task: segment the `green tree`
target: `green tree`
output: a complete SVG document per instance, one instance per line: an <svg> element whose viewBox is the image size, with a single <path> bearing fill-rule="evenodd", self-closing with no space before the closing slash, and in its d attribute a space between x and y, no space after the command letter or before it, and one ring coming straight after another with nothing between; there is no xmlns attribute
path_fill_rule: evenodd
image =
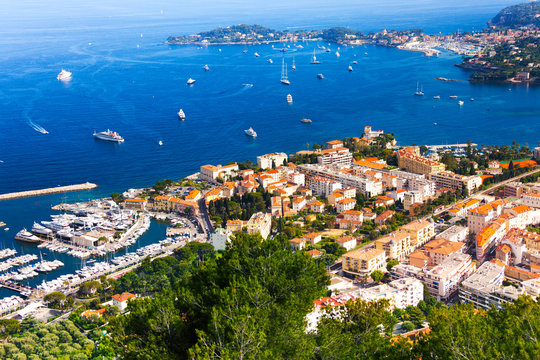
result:
<svg viewBox="0 0 540 360"><path fill-rule="evenodd" d="M66 299L66 295L61 292L53 292L44 296L43 301L50 307L55 308L62 307Z"/></svg>
<svg viewBox="0 0 540 360"><path fill-rule="evenodd" d="M395 266L399 264L399 261L395 260L389 260L387 263L387 271L391 271L391 269Z"/></svg>
<svg viewBox="0 0 540 360"><path fill-rule="evenodd" d="M380 282L382 279L384 275L384 273L383 272L379 270L376 270L371 273L371 278L376 282Z"/></svg>

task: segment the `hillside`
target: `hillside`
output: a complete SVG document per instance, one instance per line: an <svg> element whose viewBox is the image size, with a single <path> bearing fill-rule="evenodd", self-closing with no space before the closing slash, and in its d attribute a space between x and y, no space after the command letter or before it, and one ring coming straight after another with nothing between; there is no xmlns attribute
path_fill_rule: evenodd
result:
<svg viewBox="0 0 540 360"><path fill-rule="evenodd" d="M500 11L493 19L488 22L489 26L508 27L512 27L525 26L531 24L538 26L540 26L540 2L530 2L508 7Z"/></svg>

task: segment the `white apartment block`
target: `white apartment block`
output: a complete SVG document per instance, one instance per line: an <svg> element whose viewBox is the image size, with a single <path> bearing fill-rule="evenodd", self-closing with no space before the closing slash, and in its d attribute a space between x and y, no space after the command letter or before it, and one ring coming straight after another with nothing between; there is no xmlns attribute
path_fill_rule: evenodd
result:
<svg viewBox="0 0 540 360"><path fill-rule="evenodd" d="M467 227L460 226L456 225L454 225L447 229L437 235L436 236L437 239L444 239L455 242L467 242L468 234L469 236L469 231Z"/></svg>
<svg viewBox="0 0 540 360"><path fill-rule="evenodd" d="M540 208L540 194L526 193L522 195L521 203L530 207L538 209Z"/></svg>
<svg viewBox="0 0 540 360"><path fill-rule="evenodd" d="M323 177L319 176L316 176L309 178L309 188L315 195L325 197L325 198L332 194L336 190L341 189L342 185L340 182Z"/></svg>
<svg viewBox="0 0 540 360"><path fill-rule="evenodd" d="M317 159L319 165L323 165L338 164L347 166L351 164L353 159L353 156L347 148L335 148L321 151L321 155Z"/></svg>
<svg viewBox="0 0 540 360"><path fill-rule="evenodd" d="M346 198L341 200L337 201L336 205L336 209L338 213L343 213L348 210L353 210L356 204L356 199L348 198Z"/></svg>
<svg viewBox="0 0 540 360"><path fill-rule="evenodd" d="M454 254L447 258L442 264L438 265L424 274L423 278L431 294L439 301L444 301L455 295L458 290L460 283L474 272L475 266L470 255L459 253L461 254Z"/></svg>
<svg viewBox="0 0 540 360"><path fill-rule="evenodd" d="M293 173L289 173L287 178L288 182L294 183L294 184L303 186L305 183L305 174L297 172L291 172Z"/></svg>
<svg viewBox="0 0 540 360"><path fill-rule="evenodd" d="M272 153L263 155L257 157L257 164L258 168L263 169L267 169L281 166L282 165L288 160L288 156L284 153Z"/></svg>
<svg viewBox="0 0 540 360"><path fill-rule="evenodd" d="M423 201L423 197L421 192L417 191L409 191L404 194L403 199L404 210L410 210L411 206L412 205L416 203L422 203Z"/></svg>
<svg viewBox="0 0 540 360"><path fill-rule="evenodd" d="M361 193L370 197L382 194L383 192L383 185L381 181L373 177L358 176L345 173L340 170L346 167L333 165L334 166L324 166L312 164L306 164L297 166L299 171L306 174L308 179L313 176L320 176L328 178L341 183L343 187L355 187L357 192Z"/></svg>
<svg viewBox="0 0 540 360"><path fill-rule="evenodd" d="M459 292L459 298L461 302L474 304L478 308L482 308L489 310L493 304L501 310L503 303L515 300L525 292L523 288L518 289L512 286L503 287L502 284L505 276L504 274L505 266L490 262L484 262L478 269L478 270L463 282Z"/></svg>
<svg viewBox="0 0 540 360"><path fill-rule="evenodd" d="M375 301L381 299L388 299L392 307L397 308L404 309L408 306L416 306L420 301L424 299L423 292L423 285L421 281L412 277L408 277L392 281L388 283L365 289L360 289L351 293L352 295L364 301Z"/></svg>

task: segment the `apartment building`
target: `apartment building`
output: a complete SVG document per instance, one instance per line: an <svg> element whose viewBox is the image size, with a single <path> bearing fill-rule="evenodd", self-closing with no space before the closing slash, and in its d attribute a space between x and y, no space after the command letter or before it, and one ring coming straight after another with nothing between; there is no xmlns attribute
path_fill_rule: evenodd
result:
<svg viewBox="0 0 540 360"><path fill-rule="evenodd" d="M508 201L500 199L501 200L496 200L484 205L480 206L468 211L468 218L467 224L470 231L475 234L485 227L495 218L502 214L503 208L508 202Z"/></svg>
<svg viewBox="0 0 540 360"><path fill-rule="evenodd" d="M213 166L215 165L204 165L200 167L200 171L199 178L209 182L216 183L218 178L226 180L232 177L236 176L239 170L237 163L227 165L223 166L219 165Z"/></svg>
<svg viewBox="0 0 540 360"><path fill-rule="evenodd" d="M422 203L423 201L423 197L421 192L417 191L409 191L404 194L404 196L403 205L405 210L410 210L413 204Z"/></svg>
<svg viewBox="0 0 540 360"><path fill-rule="evenodd" d="M498 218L493 220L489 225L479 231L476 236L476 259L479 261L483 261L487 255L493 248L497 246L504 236L508 230L507 225L507 221L503 218Z"/></svg>
<svg viewBox="0 0 540 360"><path fill-rule="evenodd" d="M318 176L310 177L308 182L309 188L313 193L318 196L327 197L332 194L335 190L341 189L342 185L340 182L324 177Z"/></svg>
<svg viewBox="0 0 540 360"><path fill-rule="evenodd" d="M376 249L385 251L386 257L390 260L394 260L403 261L406 257L412 251L411 242L411 237L409 233L397 231L387 235L375 241Z"/></svg>
<svg viewBox="0 0 540 360"><path fill-rule="evenodd" d="M346 198L341 200L337 201L336 205L336 209L338 213L343 213L348 210L353 210L356 205L356 199L348 198Z"/></svg>
<svg viewBox="0 0 540 360"><path fill-rule="evenodd" d="M467 242L468 238L469 232L468 228L462 226L454 225L449 228L445 230L437 235L436 236L437 239L443 239L456 242Z"/></svg>
<svg viewBox="0 0 540 360"><path fill-rule="evenodd" d="M407 171L428 176L431 174L440 172L445 170L445 165L441 163L428 159L424 157L420 156L419 149L418 147L409 147L398 151L398 165L401 169L405 169Z"/></svg>
<svg viewBox="0 0 540 360"><path fill-rule="evenodd" d="M283 153L272 153L263 155L257 157L257 164L258 168L263 169L275 168L284 164L288 159L288 158L287 154Z"/></svg>
<svg viewBox="0 0 540 360"><path fill-rule="evenodd" d="M485 262L479 267L477 271L464 281L461 286L459 293L459 298L461 302L474 304L478 308L483 308L487 310L491 309L492 305L500 309L504 303L515 300L523 293L523 289L517 289L512 286L503 287L502 285L505 275L505 265L494 262Z"/></svg>
<svg viewBox="0 0 540 360"><path fill-rule="evenodd" d="M433 266L441 264L449 257L454 254L462 253L465 245L465 243L461 242L455 242L443 239L434 239L424 245L424 251L428 256L428 265Z"/></svg>
<svg viewBox="0 0 540 360"><path fill-rule="evenodd" d="M327 149L320 151L319 155L317 159L319 165L326 165L337 164L349 166L352 163L353 157L352 153L350 153L349 149L344 147L338 147L336 148Z"/></svg>
<svg viewBox="0 0 540 360"><path fill-rule="evenodd" d="M475 265L472 261L471 256L466 254L454 254L446 259L442 264L436 266L424 274L423 278L432 296L436 297L438 301L445 301L457 294L459 288L459 284L473 273L475 269Z"/></svg>
<svg viewBox="0 0 540 360"><path fill-rule="evenodd" d="M533 208L540 209L540 194L528 193L526 193L522 195L522 199L521 200L522 204L526 205Z"/></svg>
<svg viewBox="0 0 540 360"><path fill-rule="evenodd" d="M364 219L363 215L365 214L361 211L353 210L347 210L340 214L336 218L336 222L339 229L344 229L353 231L361 226Z"/></svg>
<svg viewBox="0 0 540 360"><path fill-rule="evenodd" d="M248 234L255 234L259 233L265 240L270 233L271 229L271 214L259 212L252 215L248 221L246 225Z"/></svg>
<svg viewBox="0 0 540 360"><path fill-rule="evenodd" d="M436 189L446 188L450 188L456 190L466 190L470 193L482 185L482 178L479 176L465 176L461 175L448 171L440 171L442 172L434 173L430 174L430 179L434 181L436 185Z"/></svg>
<svg viewBox="0 0 540 360"><path fill-rule="evenodd" d="M230 242L230 238L232 234L232 232L222 228L217 228L214 233L211 234L211 242L215 250L217 251L226 249L226 245Z"/></svg>
<svg viewBox="0 0 540 360"><path fill-rule="evenodd" d="M377 249L372 248L368 249L354 250L343 255L343 271L352 275L366 276L377 270L383 270L386 265L386 256L384 251Z"/></svg>
<svg viewBox="0 0 540 360"><path fill-rule="evenodd" d="M435 235L434 224L431 222L423 220L416 220L400 228L400 232L405 232L409 234L411 238L411 245L415 248L419 247L423 245L429 241Z"/></svg>
<svg viewBox="0 0 540 360"><path fill-rule="evenodd" d="M357 246L357 240L355 237L351 236L345 236L335 240L339 245L343 247L349 251L351 250Z"/></svg>
<svg viewBox="0 0 540 360"><path fill-rule="evenodd" d="M385 299L389 300L390 304L393 308L397 308L404 309L408 306L416 306L420 301L424 299L423 289L423 285L421 281L416 278L408 277L391 281L389 284L383 284L369 288L361 289L350 293L357 298L366 301L376 301L380 299Z"/></svg>

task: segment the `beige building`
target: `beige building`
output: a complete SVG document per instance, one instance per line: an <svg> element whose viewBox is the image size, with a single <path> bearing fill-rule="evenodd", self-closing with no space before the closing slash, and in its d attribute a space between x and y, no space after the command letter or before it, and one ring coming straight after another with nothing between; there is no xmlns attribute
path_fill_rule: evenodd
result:
<svg viewBox="0 0 540 360"><path fill-rule="evenodd" d="M409 147L398 151L398 165L401 169L405 169L407 171L428 176L433 173L441 172L445 170L445 165L441 163L431 160L421 156L420 155L418 147L413 148Z"/></svg>
<svg viewBox="0 0 540 360"><path fill-rule="evenodd" d="M435 235L434 224L430 222L423 220L416 220L400 228L400 232L405 232L409 234L411 238L411 246L415 248L419 247L423 245L427 242Z"/></svg>
<svg viewBox="0 0 540 360"><path fill-rule="evenodd" d="M253 214L246 224L248 234L255 234L259 233L265 240L270 233L271 229L271 215L267 213L258 212L260 213Z"/></svg>
<svg viewBox="0 0 540 360"><path fill-rule="evenodd" d="M386 265L386 255L384 250L369 248L371 249L355 250L351 251L343 255L343 270L348 273L355 275L360 275L362 276L371 274L374 270L383 270Z"/></svg>
<svg viewBox="0 0 540 360"><path fill-rule="evenodd" d="M131 210L142 211L146 210L147 200L138 198L135 198L131 199L126 199L123 206L125 210L126 209Z"/></svg>
<svg viewBox="0 0 540 360"><path fill-rule="evenodd" d="M377 249L385 251L386 256L388 259L402 261L412 251L411 242L411 237L409 233L403 232L395 232L376 240L376 247Z"/></svg>
<svg viewBox="0 0 540 360"><path fill-rule="evenodd" d="M217 178L222 178L224 181L232 177L236 176L239 170L237 163L232 164L223 166L219 165L216 166L212 165L204 165L200 167L200 176L199 174L200 179L206 181L215 183Z"/></svg>
<svg viewBox="0 0 540 360"><path fill-rule="evenodd" d="M479 176L465 176L461 175L448 171L443 171L436 173L432 173L429 178L434 181L436 185L436 189L447 188L451 188L457 190L462 190L466 189L470 193L482 185L482 178Z"/></svg>
<svg viewBox="0 0 540 360"><path fill-rule="evenodd" d="M450 256L457 253L461 253L466 243L459 242L455 242L443 239L435 239L425 244L424 248L425 252L429 257L428 265L432 266L441 264Z"/></svg>

